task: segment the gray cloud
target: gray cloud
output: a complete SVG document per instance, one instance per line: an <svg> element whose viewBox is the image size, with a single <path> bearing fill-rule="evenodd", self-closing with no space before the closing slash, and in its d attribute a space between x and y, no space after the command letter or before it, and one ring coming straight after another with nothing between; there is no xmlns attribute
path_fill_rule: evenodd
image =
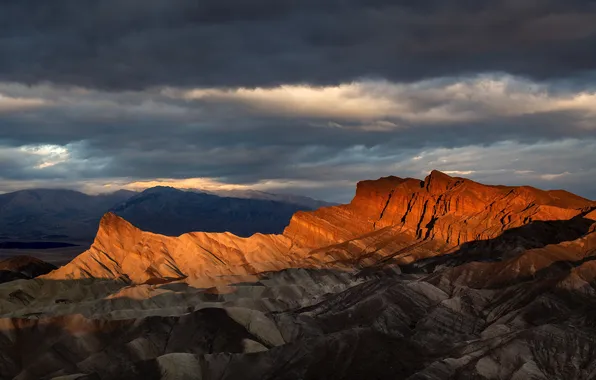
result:
<svg viewBox="0 0 596 380"><path fill-rule="evenodd" d="M480 181L566 188L596 199L594 183L596 136L596 50L596 3L585 0L410 1L368 0L241 1L137 0L70 1L4 0L0 6L0 192L30 186L71 187L94 192L158 180L168 183L190 179L216 186L245 186L274 191L303 193L341 202L351 197L355 181L389 174L420 177L433 168L465 174Z"/></svg>
<svg viewBox="0 0 596 380"><path fill-rule="evenodd" d="M357 180L393 174L420 177L433 168L465 172L483 181L526 182L538 185L564 187L566 180L574 191L593 197L596 193L588 179L581 180L581 175L596 165L593 153L596 136L596 94L589 92L549 91L548 87L508 76L441 79L440 83L422 82L407 85L384 82L363 82L344 87L315 88L286 86L283 94L274 88L251 91L228 90L223 97L219 90L201 89L191 93L202 96L184 97L185 91L174 89L116 93L49 86L29 87L12 84L0 85L0 93L8 106L0 116L3 132L0 142L0 168L4 191L19 186L37 185L44 180L53 186L58 178L71 187L100 189L105 184L123 186L131 182L161 179L212 178L222 184L246 185L267 190L304 193L338 201L349 199ZM16 100L27 103L36 98L36 106L23 111ZM343 107L347 100L353 109L345 113ZM437 155L449 156L451 161L442 162Z"/></svg>
<svg viewBox="0 0 596 380"><path fill-rule="evenodd" d="M338 0L305 0L298 2L271 0L244 1L138 0L69 1L7 0L0 3L0 81L38 84L44 82L108 89L137 89L156 86L205 86L214 87L269 86L292 83L337 84L363 77L380 77L395 81L414 81L426 78L483 72L501 71L542 80L552 78L575 80L591 73L596 65L596 52L588 47L596 44L596 6L592 0L559 0L440 1Z"/></svg>

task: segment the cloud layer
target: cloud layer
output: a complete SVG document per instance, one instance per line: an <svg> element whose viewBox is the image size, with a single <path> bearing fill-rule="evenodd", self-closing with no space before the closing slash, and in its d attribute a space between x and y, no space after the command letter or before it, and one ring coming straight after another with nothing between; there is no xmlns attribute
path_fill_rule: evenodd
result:
<svg viewBox="0 0 596 380"><path fill-rule="evenodd" d="M272 0L236 1L150 0L86 0L47 2L36 0L7 0L0 4L0 45L0 81L30 83L49 82L107 89L136 89L159 86L196 87L267 87L289 84L337 85L365 77L383 78L398 82L481 72L501 71L538 79L580 77L591 72L596 64L596 52L588 47L596 44L596 5L590 0L515 0L479 1L457 0L446 2L438 0L407 1L403 0L304 0L299 2Z"/></svg>
<svg viewBox="0 0 596 380"><path fill-rule="evenodd" d="M183 187L244 188L302 193L336 201L349 200L357 180L392 174L421 177L434 168L492 183L530 184L550 188L566 188L595 199L596 135L596 49L596 6L593 1L522 0L468 1L307 0L296 2L274 0L238 1L143 0L61 1L13 0L0 2L0 192L26 187L71 187L93 192L167 184Z"/></svg>
<svg viewBox="0 0 596 380"><path fill-rule="evenodd" d="M237 89L198 88L186 89L171 87L150 90L117 92L43 85L30 87L16 84L0 84L0 93L4 99L20 99L14 107L5 107L0 119L7 128L2 136L0 151L5 190L31 183L37 185L44 179L56 184L58 179L95 191L106 191L117 187L140 188L160 183L182 187L254 188L271 191L297 191L336 200L348 200L356 180L394 174L422 177L431 169L436 168L490 182L498 181L528 183L549 187L567 187L589 196L595 193L590 181L580 177L591 175L596 159L592 153L596 147L596 95L589 91L555 91L548 86L508 75L477 75L401 84L384 81L365 81L336 86L287 85L273 88ZM20 103L29 105L24 112Z"/></svg>

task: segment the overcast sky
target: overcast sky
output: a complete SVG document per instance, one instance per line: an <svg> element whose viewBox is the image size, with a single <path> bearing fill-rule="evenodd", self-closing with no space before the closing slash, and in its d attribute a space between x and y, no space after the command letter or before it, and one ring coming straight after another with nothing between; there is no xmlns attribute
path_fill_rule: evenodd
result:
<svg viewBox="0 0 596 380"><path fill-rule="evenodd" d="M140 189L158 184L209 189L247 188L307 195L332 201L347 201L352 197L356 181L390 175L423 178L432 168L487 183L526 184L548 189L563 188L596 199L596 2L575 0L298 0L167 0L1 0L0 5L0 193L30 187L63 187L98 193L123 188Z"/></svg>

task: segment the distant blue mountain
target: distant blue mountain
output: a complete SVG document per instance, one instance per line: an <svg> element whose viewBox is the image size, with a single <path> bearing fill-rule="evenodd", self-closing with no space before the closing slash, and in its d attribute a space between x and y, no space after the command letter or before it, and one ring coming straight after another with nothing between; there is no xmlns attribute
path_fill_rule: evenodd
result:
<svg viewBox="0 0 596 380"><path fill-rule="evenodd" d="M0 195L0 241L47 240L57 241L64 240L78 240L89 241L94 237L100 217L115 204L119 203L138 193L122 190L110 194L94 195L88 195L77 191L58 189L30 189Z"/></svg>
<svg viewBox="0 0 596 380"><path fill-rule="evenodd" d="M255 233L281 233L288 223L295 212L302 210L311 210L330 204L304 197L295 197L257 192L233 194L237 197L223 196L205 192L180 190L169 187L155 187L146 190L126 200L110 210L143 230L175 236L188 232L198 231L213 232L230 232L240 236L249 236Z"/></svg>
<svg viewBox="0 0 596 380"><path fill-rule="evenodd" d="M71 241L90 242L94 238L100 218L108 211L113 211L143 229L169 235L178 235L186 232L197 231L222 232L229 231L242 236L247 236L257 232L266 233L279 233L287 225L294 212L301 210L310 210L330 204L305 197L273 194L255 191L231 192L217 194L200 191L187 191L166 187L154 187L140 193L123 190L108 194L96 195L88 195L77 191L57 189L40 189L24 190L0 195L0 242L31 241Z"/></svg>

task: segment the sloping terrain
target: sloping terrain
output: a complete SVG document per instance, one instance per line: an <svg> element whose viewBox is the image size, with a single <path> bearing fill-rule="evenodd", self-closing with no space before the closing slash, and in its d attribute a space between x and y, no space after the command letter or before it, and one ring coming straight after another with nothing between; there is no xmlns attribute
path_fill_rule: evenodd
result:
<svg viewBox="0 0 596 380"><path fill-rule="evenodd" d="M521 250L577 239L587 233L592 222L585 216L596 207L596 203L562 191L549 192L523 187L487 186L434 171L424 181L391 177L359 183L351 204L322 208L313 212L296 212L282 235L257 234L245 239L228 233L193 232L174 238L142 231L114 214L105 215L91 249L48 277L54 279L105 278L112 279L125 276L135 283L180 279L205 285L226 283L224 276L248 276L262 272L294 267L352 269L392 263L402 265L446 254L457 255L456 249L469 250L469 242L476 242L484 256L514 254ZM484 242L502 241L499 247L485 247Z"/></svg>
<svg viewBox="0 0 596 380"><path fill-rule="evenodd" d="M88 248L97 232L97 228L103 215L110 209L123 216L145 230L175 236L191 231L232 232L246 237L256 233L280 233L286 227L294 213L299 210L310 210L327 204L310 198L254 192L244 192L235 197L226 197L199 192L183 191L171 188L157 187L138 194L134 192L121 190L114 193L93 196L74 191L45 189L25 190L7 194L0 194L0 259L23 255L32 256L57 265L63 265ZM20 277L5 273L5 280Z"/></svg>
<svg viewBox="0 0 596 380"><path fill-rule="evenodd" d="M59 270L33 280L19 280L0 286L0 379L341 379L592 379L596 377L596 203L565 192L519 187L488 186L434 172L423 181L393 177L360 183L352 203L295 215L283 235L256 235L244 239L228 233L190 233L175 238L144 232L114 214L105 215L92 248Z"/></svg>

